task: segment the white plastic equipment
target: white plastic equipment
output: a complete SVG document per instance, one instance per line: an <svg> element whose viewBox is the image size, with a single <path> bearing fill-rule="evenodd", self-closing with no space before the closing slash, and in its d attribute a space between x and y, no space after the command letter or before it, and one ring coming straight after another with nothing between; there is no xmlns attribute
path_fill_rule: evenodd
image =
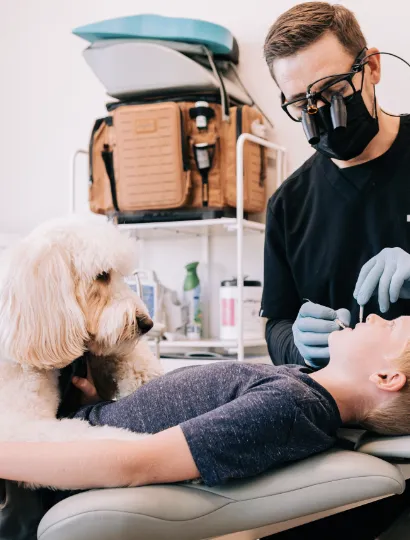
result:
<svg viewBox="0 0 410 540"><path fill-rule="evenodd" d="M121 100L146 95L151 92L158 94L170 94L213 91L219 92L220 85L213 71L209 69L194 59L204 59L204 47L197 45L165 41L129 39L98 40L83 51L83 56L94 73L105 87L108 94L113 97ZM234 81L235 75L228 63L225 63L225 72L222 76L225 88L228 96L242 103L251 105L252 101L248 94Z"/></svg>

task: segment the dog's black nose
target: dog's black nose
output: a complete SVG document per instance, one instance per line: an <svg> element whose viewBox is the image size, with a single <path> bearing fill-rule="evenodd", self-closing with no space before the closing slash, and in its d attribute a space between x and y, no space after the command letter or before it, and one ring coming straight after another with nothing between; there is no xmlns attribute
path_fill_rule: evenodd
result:
<svg viewBox="0 0 410 540"><path fill-rule="evenodd" d="M150 317L145 316L143 317L138 317L137 320L138 326L140 330L141 334L144 334L151 330L154 324Z"/></svg>

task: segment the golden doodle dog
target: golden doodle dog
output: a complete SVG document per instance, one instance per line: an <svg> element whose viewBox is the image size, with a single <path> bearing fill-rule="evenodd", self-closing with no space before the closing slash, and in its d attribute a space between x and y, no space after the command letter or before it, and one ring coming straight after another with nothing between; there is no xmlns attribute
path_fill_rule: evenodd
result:
<svg viewBox="0 0 410 540"><path fill-rule="evenodd" d="M88 351L97 388L99 379L110 383L106 387L111 394L108 398L125 396L162 372L161 366L142 337L153 325L142 299L124 282L124 277L130 275L135 267L136 243L108 222L63 219L45 223L37 228L8 253L0 266L0 441L65 441L83 439L135 439L145 435L107 426L95 427L81 420L55 418L60 403L59 384L59 371Z"/></svg>

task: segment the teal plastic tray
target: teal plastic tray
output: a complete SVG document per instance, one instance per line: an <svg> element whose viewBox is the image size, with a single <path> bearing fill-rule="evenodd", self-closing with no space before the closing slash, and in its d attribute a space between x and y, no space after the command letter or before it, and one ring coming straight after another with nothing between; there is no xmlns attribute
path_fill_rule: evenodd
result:
<svg viewBox="0 0 410 540"><path fill-rule="evenodd" d="M238 62L238 44L229 30L217 24L195 19L169 17L150 14L143 14L111 19L86 25L74 29L72 33L91 43L101 40L111 39L132 38L164 40L206 45L216 56L224 56L235 62Z"/></svg>

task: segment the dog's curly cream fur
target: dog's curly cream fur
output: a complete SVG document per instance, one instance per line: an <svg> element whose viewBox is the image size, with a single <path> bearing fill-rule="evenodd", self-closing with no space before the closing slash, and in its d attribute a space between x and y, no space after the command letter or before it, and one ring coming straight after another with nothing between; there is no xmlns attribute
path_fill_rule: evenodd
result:
<svg viewBox="0 0 410 540"><path fill-rule="evenodd" d="M144 435L106 426L94 427L83 421L75 419L56 420L56 415L60 400L58 385L59 369L63 368L88 351L92 354L93 374L104 373L113 379L119 396L125 396L162 372L160 365L141 336L152 324L145 305L123 280L135 267L135 242L109 223L71 218L47 222L36 229L7 254L0 267L0 441L64 441L82 439L136 439Z"/></svg>

